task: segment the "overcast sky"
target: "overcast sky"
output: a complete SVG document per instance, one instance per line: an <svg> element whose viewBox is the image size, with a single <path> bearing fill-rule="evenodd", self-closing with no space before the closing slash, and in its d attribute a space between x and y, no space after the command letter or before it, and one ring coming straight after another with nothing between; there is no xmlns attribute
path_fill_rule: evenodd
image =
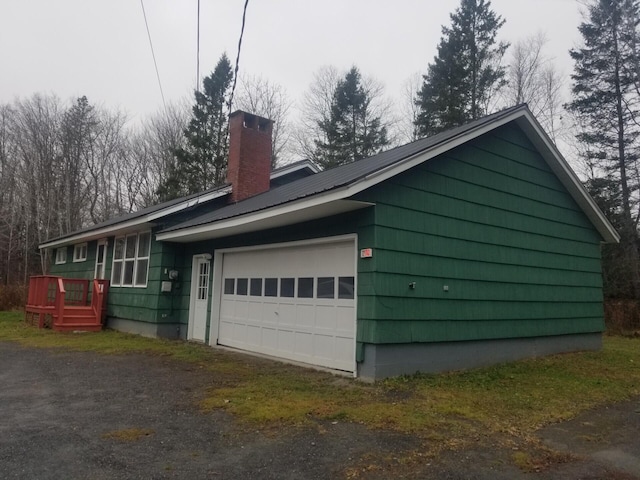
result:
<svg viewBox="0 0 640 480"><path fill-rule="evenodd" d="M162 102L139 0L0 0L0 104L38 92L56 94L63 99L86 95L90 102L127 111L134 120L160 110ZM333 65L344 71L355 63L362 72L383 82L390 97L400 97L403 82L415 72L425 72L436 51L443 24L449 25L449 15L459 4L459 0L250 0L240 63L240 73L259 75L284 86L293 101L297 100L311 82L314 72L323 65ZM143 0L165 97L168 102L191 96L196 76L196 0ZM580 7L576 0L492 0L493 9L507 20L499 38L510 42L543 30L549 39L548 51L555 57L558 67L568 76L573 68L567 51L580 39L576 28L581 20ZM201 24L200 63L202 76L209 74L225 50L234 63L244 0L201 0Z"/></svg>

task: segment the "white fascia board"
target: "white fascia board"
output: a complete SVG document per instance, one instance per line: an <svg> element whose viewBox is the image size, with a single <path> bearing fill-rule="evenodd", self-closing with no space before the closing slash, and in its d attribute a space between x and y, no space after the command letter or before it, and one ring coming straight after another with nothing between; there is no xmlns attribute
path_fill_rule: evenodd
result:
<svg viewBox="0 0 640 480"><path fill-rule="evenodd" d="M124 222L117 223L109 226L67 237L42 244L38 248L43 249L69 245L83 241L89 241L114 235L128 233L144 227L146 228L154 226L154 221L168 215L180 212L185 209L201 203L207 202L225 195L231 192L231 186L223 189L208 193L185 201L146 215Z"/></svg>
<svg viewBox="0 0 640 480"><path fill-rule="evenodd" d="M516 121L530 139L541 151L545 160L583 210L606 242L619 242L619 236L584 188L562 156L527 109L519 109L511 114L469 131L373 173L353 184L321 194L256 212L179 230L158 234L156 239L183 242L220 237L232 234L260 230L259 225L270 225L269 218L283 217L297 218L301 221L319 218L314 216L318 206L322 204L341 201L457 147L512 121ZM305 218L305 212L311 215Z"/></svg>
<svg viewBox="0 0 640 480"><path fill-rule="evenodd" d="M583 184L553 142L530 112L526 111L523 116L527 122L521 120L517 122L529 139L541 153L550 167L601 235L606 243L616 243L620 242L620 236L593 199L586 190Z"/></svg>
<svg viewBox="0 0 640 480"><path fill-rule="evenodd" d="M373 203L342 199L337 193L333 191L331 195L321 195L322 198L313 198L317 201L311 202L299 201L265 210L216 222L170 232L156 234L157 241L188 242L207 240L280 227L302 222L340 214L372 206Z"/></svg>
<svg viewBox="0 0 640 480"><path fill-rule="evenodd" d="M304 161L306 162L295 165L289 166L284 166L280 168L277 172L271 173L270 179L278 178L282 176L299 170L310 169L314 173L319 173L320 170L313 163L309 161Z"/></svg>
<svg viewBox="0 0 640 480"><path fill-rule="evenodd" d="M230 186L223 189L212 192L195 197L180 203L153 213L146 216L147 221L152 221L164 217L164 216L179 212L185 209L199 204L204 203L223 196L231 192L232 188Z"/></svg>
<svg viewBox="0 0 640 480"><path fill-rule="evenodd" d="M42 249L74 244L82 241L83 242L115 235L117 233L123 232L122 233L131 231L143 225L150 226L145 216L128 221L112 225L95 230L88 231L71 236L45 243L40 245L39 248Z"/></svg>

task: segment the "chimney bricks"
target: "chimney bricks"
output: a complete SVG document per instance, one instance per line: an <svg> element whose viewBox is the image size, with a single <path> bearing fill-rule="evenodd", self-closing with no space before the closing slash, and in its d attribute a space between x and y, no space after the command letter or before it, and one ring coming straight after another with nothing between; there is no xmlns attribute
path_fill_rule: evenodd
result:
<svg viewBox="0 0 640 480"><path fill-rule="evenodd" d="M227 175L227 182L232 185L231 202L237 202L269 190L270 186L272 139L272 127L273 123L271 120L238 110L230 115L229 120L230 135L229 140L229 153Z"/></svg>

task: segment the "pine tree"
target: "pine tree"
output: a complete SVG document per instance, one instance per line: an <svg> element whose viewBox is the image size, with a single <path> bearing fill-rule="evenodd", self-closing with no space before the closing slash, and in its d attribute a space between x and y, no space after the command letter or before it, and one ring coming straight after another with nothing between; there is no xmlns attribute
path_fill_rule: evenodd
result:
<svg viewBox="0 0 640 480"><path fill-rule="evenodd" d="M330 115L327 120L319 122L318 127L323 133L324 140L316 140L316 149L314 157L321 167L326 169L359 160L378 153L388 143L386 127L382 123L382 118L373 111L372 104L373 96L363 84L359 70L354 66L349 71L338 83L333 98Z"/></svg>
<svg viewBox="0 0 640 480"><path fill-rule="evenodd" d="M594 177L589 184L600 203L610 209L611 219L621 235L620 252L606 256L616 261L604 263L605 279L612 278L611 271L616 271L615 288L605 285L605 293L640 298L640 279L637 242L638 236L636 227L638 220L637 206L634 200L640 192L637 182L633 179L638 171L638 142L640 138L640 81L637 67L640 61L636 45L638 28L639 8L637 0L594 0L588 7L588 18L579 27L583 42L582 46L569 52L575 62L572 87L573 99L568 107L584 126L577 139L586 146L586 161L593 166Z"/></svg>
<svg viewBox="0 0 640 480"><path fill-rule="evenodd" d="M492 98L506 83L504 66L499 65L509 45L501 42L496 42L497 33L505 21L491 9L491 0L461 0L460 6L451 16L451 27L443 27L437 55L429 66L423 85L417 96L416 103L420 109L415 123L420 135L431 135L481 117L488 113Z"/></svg>
<svg viewBox="0 0 640 480"><path fill-rule="evenodd" d="M203 79L203 92L195 91L195 103L192 109L192 118L184 133L186 145L174 151L176 162L171 168L166 180L158 189L158 194L162 201L206 190L224 182L228 155L228 121L226 108L228 104L231 85L233 79L231 64L226 54L223 54L212 73Z"/></svg>

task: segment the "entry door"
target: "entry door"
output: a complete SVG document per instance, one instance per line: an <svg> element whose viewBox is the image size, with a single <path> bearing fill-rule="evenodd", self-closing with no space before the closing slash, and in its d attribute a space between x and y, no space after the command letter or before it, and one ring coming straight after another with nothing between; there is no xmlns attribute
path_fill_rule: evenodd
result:
<svg viewBox="0 0 640 480"><path fill-rule="evenodd" d="M192 277L190 322L189 327L189 339L204 342L206 334L206 328L207 312L209 293L210 259L194 257L194 271Z"/></svg>
<svg viewBox="0 0 640 480"><path fill-rule="evenodd" d="M97 244L96 261L94 279L105 279L106 252L107 253L107 240L99 240Z"/></svg>

